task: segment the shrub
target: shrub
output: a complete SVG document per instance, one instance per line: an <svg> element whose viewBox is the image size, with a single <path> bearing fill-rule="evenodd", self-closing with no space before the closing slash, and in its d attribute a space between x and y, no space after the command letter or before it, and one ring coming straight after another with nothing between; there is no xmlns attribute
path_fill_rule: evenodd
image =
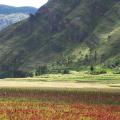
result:
<svg viewBox="0 0 120 120"><path fill-rule="evenodd" d="M120 74L120 68L118 66L116 69L115 67L113 74Z"/></svg>
<svg viewBox="0 0 120 120"><path fill-rule="evenodd" d="M118 68L120 65L120 58L119 57L111 60L108 60L106 64L105 62L105 66L109 67L107 68L113 68L111 69Z"/></svg>
<svg viewBox="0 0 120 120"><path fill-rule="evenodd" d="M43 74L47 74L48 72L48 70L47 66L39 66L36 70L36 74L35 72L36 76L38 76Z"/></svg>
<svg viewBox="0 0 120 120"><path fill-rule="evenodd" d="M14 73L12 77L17 78L32 77L34 77L34 73L32 72L26 72L18 70L17 70L15 71L14 72Z"/></svg>
<svg viewBox="0 0 120 120"><path fill-rule="evenodd" d="M113 74L120 74L120 71L114 71Z"/></svg>
<svg viewBox="0 0 120 120"><path fill-rule="evenodd" d="M90 69L91 73L92 72L95 70L94 66L91 66Z"/></svg>
<svg viewBox="0 0 120 120"><path fill-rule="evenodd" d="M63 74L69 74L70 73L69 69L64 69L63 72Z"/></svg>
<svg viewBox="0 0 120 120"><path fill-rule="evenodd" d="M108 72L104 69L98 69L100 70L95 70L90 72L90 74L95 75L106 74Z"/></svg>

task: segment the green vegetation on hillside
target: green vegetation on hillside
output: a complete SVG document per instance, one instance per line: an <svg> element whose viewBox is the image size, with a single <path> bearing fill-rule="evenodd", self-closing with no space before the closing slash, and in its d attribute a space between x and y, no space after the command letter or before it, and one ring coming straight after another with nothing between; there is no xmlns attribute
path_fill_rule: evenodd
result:
<svg viewBox="0 0 120 120"><path fill-rule="evenodd" d="M56 0L50 0L47 4L43 6L37 11L35 15L31 15L29 19L15 24L2 31L0 34L0 70L5 73L7 71L14 71L29 72L38 70L37 74L41 74L39 70L38 71L39 66L47 66L51 65L53 68L57 67L61 67L60 69L64 70L69 68L75 69L79 69L83 66L87 67L88 66L94 66L99 65L107 67L113 69L119 69L120 57L120 49L119 45L120 41L119 39L120 37L119 33L120 29L119 15L120 7L120 1L116 0L60 0L54 1ZM104 70L100 72L105 72Z"/></svg>

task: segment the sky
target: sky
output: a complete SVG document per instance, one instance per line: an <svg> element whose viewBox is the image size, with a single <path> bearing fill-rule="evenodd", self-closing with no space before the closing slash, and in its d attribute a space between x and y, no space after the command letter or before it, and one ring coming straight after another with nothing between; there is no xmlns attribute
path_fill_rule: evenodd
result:
<svg viewBox="0 0 120 120"><path fill-rule="evenodd" d="M23 6L32 6L38 8L45 4L48 0L0 0L0 4L4 4L7 5L20 7Z"/></svg>

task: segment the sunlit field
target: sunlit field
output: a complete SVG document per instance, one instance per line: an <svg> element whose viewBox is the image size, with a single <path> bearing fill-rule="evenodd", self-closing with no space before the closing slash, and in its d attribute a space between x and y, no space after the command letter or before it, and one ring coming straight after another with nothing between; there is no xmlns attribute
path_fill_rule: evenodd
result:
<svg viewBox="0 0 120 120"><path fill-rule="evenodd" d="M43 89L24 89L9 88L0 89L0 120L120 120L120 94L118 90L111 92L109 90L105 92L101 91L92 91L90 92L78 89L61 89L63 90L57 89L59 90L51 89L47 90Z"/></svg>
<svg viewBox="0 0 120 120"><path fill-rule="evenodd" d="M55 82L60 81L60 82L64 81L73 82L91 82L106 83L120 83L120 74L106 73L108 74L93 75L89 74L87 71L81 72L71 71L70 74L47 74L35 77L27 78L7 78L3 80L12 81L10 80L15 81L38 81L51 82L51 81Z"/></svg>
<svg viewBox="0 0 120 120"><path fill-rule="evenodd" d="M77 72L73 71L69 73L71 74L48 74L35 77L21 78L8 78L1 80L0 87L1 85L0 92L0 120L120 120L120 75L118 74L109 73L100 75L93 75L89 74L86 72ZM88 87L84 86L84 84L88 84ZM6 86L7 87L3 86L2 81ZM13 85L14 83L14 87L11 87L10 84ZM100 85L102 86L106 85L103 89ZM44 85L48 86L50 87L44 87Z"/></svg>

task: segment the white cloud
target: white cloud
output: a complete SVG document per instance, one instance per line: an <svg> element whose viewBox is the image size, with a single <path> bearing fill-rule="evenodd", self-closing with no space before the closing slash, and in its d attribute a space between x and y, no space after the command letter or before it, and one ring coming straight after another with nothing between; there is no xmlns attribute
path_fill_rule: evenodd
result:
<svg viewBox="0 0 120 120"><path fill-rule="evenodd" d="M0 4L10 5L13 6L18 6L16 7L23 6L31 6L39 8L41 6L45 4L48 0L0 0Z"/></svg>

